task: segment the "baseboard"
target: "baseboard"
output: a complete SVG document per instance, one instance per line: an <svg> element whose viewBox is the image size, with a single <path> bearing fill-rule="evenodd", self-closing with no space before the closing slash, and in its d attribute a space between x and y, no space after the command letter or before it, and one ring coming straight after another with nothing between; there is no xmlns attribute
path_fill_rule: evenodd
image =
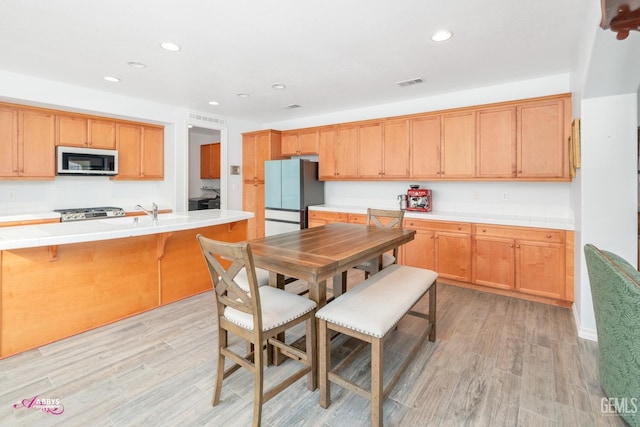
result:
<svg viewBox="0 0 640 427"><path fill-rule="evenodd" d="M585 328L581 327L580 318L576 308L575 303L572 308L573 313L578 335L581 338L596 342L597 342L597 332L595 329Z"/></svg>

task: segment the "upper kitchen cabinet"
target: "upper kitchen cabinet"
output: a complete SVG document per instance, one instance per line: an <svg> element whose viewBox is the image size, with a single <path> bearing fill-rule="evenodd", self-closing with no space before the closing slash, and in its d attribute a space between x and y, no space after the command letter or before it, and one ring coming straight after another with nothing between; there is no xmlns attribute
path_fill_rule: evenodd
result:
<svg viewBox="0 0 640 427"><path fill-rule="evenodd" d="M358 175L358 125L342 125L340 126L332 126L321 128L319 132L319 180L344 180L357 179Z"/></svg>
<svg viewBox="0 0 640 427"><path fill-rule="evenodd" d="M116 123L116 147L118 151L118 175L113 179L120 180L160 180L164 179L164 128L160 127L125 123Z"/></svg>
<svg viewBox="0 0 640 427"><path fill-rule="evenodd" d="M115 149L116 143L116 122L81 116L61 115L56 115L56 145L103 149Z"/></svg>
<svg viewBox="0 0 640 427"><path fill-rule="evenodd" d="M411 167L410 174L411 178L424 179L430 179L439 178L441 174L441 117L438 115L430 115L414 118L410 120L410 154Z"/></svg>
<svg viewBox="0 0 640 427"><path fill-rule="evenodd" d="M362 124L358 126L358 175L360 179L400 179L408 177L409 171L409 135L408 120L394 120Z"/></svg>
<svg viewBox="0 0 640 427"><path fill-rule="evenodd" d="M55 175L55 115L45 110L31 109L0 105L0 178L29 179L53 179Z"/></svg>
<svg viewBox="0 0 640 427"><path fill-rule="evenodd" d="M211 144L204 144L200 146L200 179L220 179L220 143L213 143Z"/></svg>
<svg viewBox="0 0 640 427"><path fill-rule="evenodd" d="M272 130L265 130L256 132L244 133L242 139L243 143L242 151L243 181L247 182L251 181L264 182L264 161L269 160L281 159L281 132Z"/></svg>
<svg viewBox="0 0 640 427"><path fill-rule="evenodd" d="M475 175L475 121L476 115L475 111L463 111L463 112L448 114L442 116L441 154L441 178L473 178Z"/></svg>
<svg viewBox="0 0 640 427"><path fill-rule="evenodd" d="M476 147L477 177L482 178L516 178L516 106L511 106L481 109L477 111Z"/></svg>
<svg viewBox="0 0 640 427"><path fill-rule="evenodd" d="M517 178L532 179L554 179L563 178L569 181L568 139L570 130L571 110L571 100L569 95L536 101L524 102L517 106Z"/></svg>
<svg viewBox="0 0 640 427"><path fill-rule="evenodd" d="M299 129L291 131L283 131L281 137L281 156L286 157L305 155L317 155L319 147L319 128L309 128L307 129Z"/></svg>
<svg viewBox="0 0 640 427"><path fill-rule="evenodd" d="M358 162L358 177L362 179L384 179L383 164L383 145L382 126L378 121L373 123L362 124L357 127L358 138L357 136L358 152L357 156Z"/></svg>

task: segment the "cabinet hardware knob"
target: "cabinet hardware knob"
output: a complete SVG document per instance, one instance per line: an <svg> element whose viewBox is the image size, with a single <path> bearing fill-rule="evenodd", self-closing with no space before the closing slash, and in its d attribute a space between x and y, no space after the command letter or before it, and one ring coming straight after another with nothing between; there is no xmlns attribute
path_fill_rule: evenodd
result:
<svg viewBox="0 0 640 427"><path fill-rule="evenodd" d="M460 226L456 229L461 230L461 227Z"/></svg>
<svg viewBox="0 0 640 427"><path fill-rule="evenodd" d="M547 234L547 238L551 238L553 236L551 234Z"/></svg>
<svg viewBox="0 0 640 427"><path fill-rule="evenodd" d="M512 244L510 244L509 247L512 248L515 246Z"/></svg>
<svg viewBox="0 0 640 427"><path fill-rule="evenodd" d="M518 174L522 174L522 170L518 170L517 172Z"/></svg>
<svg viewBox="0 0 640 427"><path fill-rule="evenodd" d="M520 245L516 245L516 248L520 248Z"/></svg>
<svg viewBox="0 0 640 427"><path fill-rule="evenodd" d="M483 234L485 231L486 233L486 229L482 229Z"/></svg>

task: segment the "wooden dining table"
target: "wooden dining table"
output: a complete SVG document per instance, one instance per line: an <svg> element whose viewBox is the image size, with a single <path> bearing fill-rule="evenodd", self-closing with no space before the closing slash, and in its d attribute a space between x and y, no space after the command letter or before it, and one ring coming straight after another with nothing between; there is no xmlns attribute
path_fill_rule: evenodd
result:
<svg viewBox="0 0 640 427"><path fill-rule="evenodd" d="M346 223L333 223L327 225L270 236L250 241L255 266L270 271L270 282L272 286L284 287L284 278L289 277L306 281L309 287L309 298L313 300L321 307L327 303L327 279L332 278L334 295L346 289L346 274L347 270L366 261L372 260L377 261L381 255L414 239L415 231Z"/></svg>

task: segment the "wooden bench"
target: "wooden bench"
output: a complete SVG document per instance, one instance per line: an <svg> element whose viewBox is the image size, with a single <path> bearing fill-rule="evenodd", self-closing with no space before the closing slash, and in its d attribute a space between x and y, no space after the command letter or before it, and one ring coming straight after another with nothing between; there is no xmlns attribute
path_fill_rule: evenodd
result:
<svg viewBox="0 0 640 427"><path fill-rule="evenodd" d="M371 400L371 426L381 426L383 418L383 403L428 335L430 341L435 341L436 331L436 280L438 276L434 271L406 266L392 265L371 277L325 306L315 313L318 319L320 407L327 408L330 403L330 381ZM397 372L385 388L383 384L383 341L387 335L406 314L428 319L428 324ZM367 390L338 374L366 343L371 343L371 389ZM331 371L330 331L335 331L358 339L364 342L343 360ZM412 311L413 306L429 291L429 314Z"/></svg>

